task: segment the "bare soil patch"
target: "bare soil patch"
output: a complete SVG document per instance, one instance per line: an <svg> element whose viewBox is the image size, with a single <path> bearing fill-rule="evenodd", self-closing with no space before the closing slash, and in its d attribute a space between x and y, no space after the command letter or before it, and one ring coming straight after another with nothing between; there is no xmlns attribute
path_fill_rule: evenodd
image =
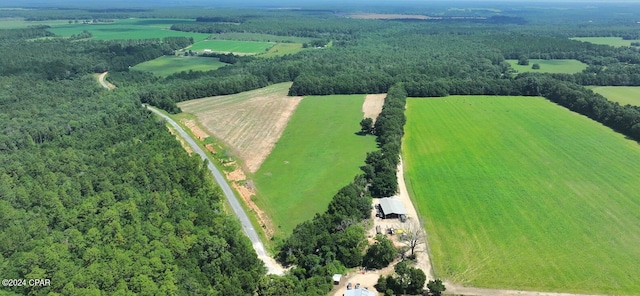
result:
<svg viewBox="0 0 640 296"><path fill-rule="evenodd" d="M205 148L210 152L214 154L218 153L217 152L213 145L214 144L208 144L204 146L206 147Z"/></svg>
<svg viewBox="0 0 640 296"><path fill-rule="evenodd" d="M209 132L229 146L242 161L247 171L252 173L258 170L263 161L269 154L282 134L287 123L302 98L286 96L291 83L285 83L234 95L211 97L182 102L177 105L185 112L193 114L197 117L197 121Z"/></svg>
<svg viewBox="0 0 640 296"><path fill-rule="evenodd" d="M210 136L209 135L197 126L196 122L193 120L183 120L182 122L185 126L189 128L195 137L202 141L203 140Z"/></svg>
<svg viewBox="0 0 640 296"><path fill-rule="evenodd" d="M252 198L255 194L255 188L252 181L247 180L246 176L240 167L238 167L234 162L229 165L232 166L236 169L230 172L225 171L226 178L231 184L231 185L241 197L251 212L254 212L262 229L267 237L273 236L275 228L272 221L265 212L260 209L255 203Z"/></svg>
<svg viewBox="0 0 640 296"><path fill-rule="evenodd" d="M375 121L380 113L381 113L385 98L387 94L371 94L366 96L363 105L362 110L364 114L364 118L371 118Z"/></svg>

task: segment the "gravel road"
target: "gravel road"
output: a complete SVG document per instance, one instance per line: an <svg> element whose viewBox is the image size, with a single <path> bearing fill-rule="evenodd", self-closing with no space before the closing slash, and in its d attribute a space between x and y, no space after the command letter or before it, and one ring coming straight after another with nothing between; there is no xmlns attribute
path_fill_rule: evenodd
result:
<svg viewBox="0 0 640 296"><path fill-rule="evenodd" d="M221 188L233 211L240 221L243 230L250 240L259 258L264 262L269 274L283 275L283 268L275 260L268 255L262 242L256 231L253 227L248 217L231 188L224 178L220 171L211 163L205 153L196 143L193 138L182 129L174 120L162 113L158 109L144 105L147 109L161 117L171 125L189 145L202 159L207 160L208 168L213 175L216 182ZM108 84L103 80L107 72L103 72L99 77L100 84L105 88L111 90Z"/></svg>

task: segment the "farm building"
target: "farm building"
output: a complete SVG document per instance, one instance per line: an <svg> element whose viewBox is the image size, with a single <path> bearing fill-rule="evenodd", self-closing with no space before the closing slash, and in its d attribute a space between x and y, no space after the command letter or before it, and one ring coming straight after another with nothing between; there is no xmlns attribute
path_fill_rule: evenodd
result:
<svg viewBox="0 0 640 296"><path fill-rule="evenodd" d="M380 198L379 201L379 207L380 213L382 218L386 219L393 218L400 218L403 222L407 217L407 211L401 201L397 199L393 198Z"/></svg>
<svg viewBox="0 0 640 296"><path fill-rule="evenodd" d="M342 295L345 296L375 296L376 294L374 292L370 291L366 288L355 288L357 289L348 290Z"/></svg>

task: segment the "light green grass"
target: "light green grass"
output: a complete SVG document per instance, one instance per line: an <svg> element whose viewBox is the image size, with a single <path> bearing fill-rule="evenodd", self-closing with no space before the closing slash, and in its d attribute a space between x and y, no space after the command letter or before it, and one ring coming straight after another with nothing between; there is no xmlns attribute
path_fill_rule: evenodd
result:
<svg viewBox="0 0 640 296"><path fill-rule="evenodd" d="M84 30L91 32L93 35L92 39L97 40L109 40L148 39L170 37L192 37L196 41L203 40L209 36L208 34L175 31L169 30L172 24L194 22L193 20L177 19L123 19L110 23L84 24L61 24L55 26L48 30L55 34L65 37L81 33Z"/></svg>
<svg viewBox="0 0 640 296"><path fill-rule="evenodd" d="M268 42L283 42L300 43L311 42L312 38L301 37L291 36L280 36L267 34L255 33L247 33L229 32L227 33L223 33L212 35L210 39L227 40L251 41Z"/></svg>
<svg viewBox="0 0 640 296"><path fill-rule="evenodd" d="M258 55L258 57L263 57L265 58L277 56L281 56L289 54L294 54L303 50L302 44L298 43L279 43L268 49L266 53Z"/></svg>
<svg viewBox="0 0 640 296"><path fill-rule="evenodd" d="M360 130L359 123L363 116L362 109L365 95L337 95L333 96L305 97L300 103L275 147L255 175L254 181L258 191L255 203L272 218L278 235L289 235L297 224L310 219L317 213L324 212L333 196L341 188L351 182L364 162L367 152L375 150L376 145L374 136L359 136L354 134Z"/></svg>
<svg viewBox="0 0 640 296"><path fill-rule="evenodd" d="M597 87L590 87L591 90L607 98L608 100L617 102L623 105L628 105L640 106L640 87L613 86L599 86Z"/></svg>
<svg viewBox="0 0 640 296"><path fill-rule="evenodd" d="M274 46L274 43L264 42L243 41L225 40L206 40L195 43L187 49L191 50L196 51L202 51L206 49L209 49L214 52L228 52L246 54L252 54L263 53L267 51L270 47Z"/></svg>
<svg viewBox="0 0 640 296"><path fill-rule="evenodd" d="M9 29L26 28L30 26L46 25L53 26L57 26L69 24L67 20L58 20L36 21L26 21L22 18L0 18L0 29Z"/></svg>
<svg viewBox="0 0 640 296"><path fill-rule="evenodd" d="M513 69L520 73L527 72L552 73L564 73L569 74L578 73L587 68L587 65L581 62L576 60L566 59L546 60L538 59L529 59L529 65L525 66L518 65L516 60L507 60ZM540 69L536 70L532 69L532 65L536 63L540 65Z"/></svg>
<svg viewBox="0 0 640 296"><path fill-rule="evenodd" d="M409 99L403 148L409 191L426 226L437 277L471 286L544 291L640 295L640 185L638 171L640 164L640 145L583 116L569 111L542 98L508 97L452 97L440 99Z"/></svg>
<svg viewBox="0 0 640 296"><path fill-rule="evenodd" d="M627 47L631 46L632 41L633 42L640 42L640 40L624 40L620 37L575 37L570 39L579 41L592 43L595 44L607 45L617 47L627 46Z"/></svg>
<svg viewBox="0 0 640 296"><path fill-rule="evenodd" d="M155 75L164 77L179 72L192 70L195 71L205 71L214 70L228 64L220 62L217 58L194 57L174 56L163 56L152 60L135 65L132 69L142 71L146 71L151 72Z"/></svg>

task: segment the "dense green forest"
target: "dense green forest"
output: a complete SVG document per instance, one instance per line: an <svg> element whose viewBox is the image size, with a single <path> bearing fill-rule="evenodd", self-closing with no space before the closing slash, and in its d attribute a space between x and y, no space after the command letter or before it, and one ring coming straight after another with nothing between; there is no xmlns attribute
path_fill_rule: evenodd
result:
<svg viewBox="0 0 640 296"><path fill-rule="evenodd" d="M248 295L256 290L258 280L267 272L234 218L223 211L220 193L199 157L190 157L167 131L164 123L142 108L138 96L125 90L109 92L100 87L90 73L110 69L123 69L122 65L133 64L159 56L170 47L185 47L190 40L99 42L77 42L62 40L25 41L29 38L49 35L42 29L1 31L3 52L17 52L20 58L3 55L0 59L0 107L0 225L0 273L5 278L51 279L51 285L34 290L28 287L3 288L3 292L20 294L109 295Z"/></svg>
<svg viewBox="0 0 640 296"><path fill-rule="evenodd" d="M374 20L349 18L349 9L251 10L174 8L170 9L58 9L0 10L0 17L23 17L29 20L110 20L128 18L195 18L193 23L176 22L171 30L210 33L252 33L313 38L312 44L330 46L272 58L212 54L230 64L210 72L187 71L162 78L129 69L132 65L166 55L193 43L193 39L178 37L142 40L93 41L55 38L44 24L21 29L0 30L0 48L4 54L0 56L0 204L0 273L7 278L51 278L52 285L35 291L22 287L8 292L43 294L106 295L115 294L190 295L325 295L331 287L330 275L373 262L378 249L368 250L364 227L370 214L371 198L391 195L397 190L396 175L404 123L404 103L407 96L432 97L469 94L541 96L602 123L635 140L640 140L640 108L611 102L583 87L589 85L640 86L640 52L637 48L597 45L567 39L575 36L640 38L633 15L640 10L637 5L612 5L596 10L573 7L568 10L506 6L489 9L449 10L447 4L415 7L378 7L378 12L448 16L441 20ZM285 276L268 275L234 218L223 212L221 196L199 158L189 157L157 118L140 106L140 102L155 105L171 113L180 113L177 102L208 96L231 94L288 81L293 82L290 95L388 93L384 108L371 131L377 138L380 148L363 159L362 174L336 193L326 210L298 226L290 237L274 242L279 262L292 267ZM576 59L588 65L586 70L573 74L545 74L515 73L505 59ZM110 92L100 88L90 74L107 71L117 89Z"/></svg>

